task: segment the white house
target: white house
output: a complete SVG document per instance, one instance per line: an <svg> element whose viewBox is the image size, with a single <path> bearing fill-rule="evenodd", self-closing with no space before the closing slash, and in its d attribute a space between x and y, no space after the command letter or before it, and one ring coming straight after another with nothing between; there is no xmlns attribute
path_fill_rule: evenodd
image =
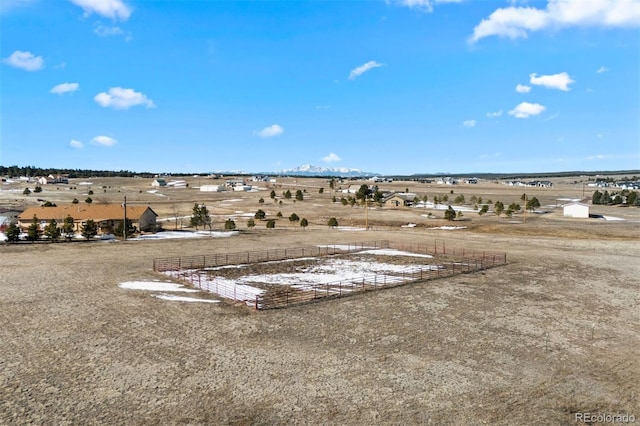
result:
<svg viewBox="0 0 640 426"><path fill-rule="evenodd" d="M589 206L585 204L579 203L572 203L563 206L564 217L581 218L589 218Z"/></svg>

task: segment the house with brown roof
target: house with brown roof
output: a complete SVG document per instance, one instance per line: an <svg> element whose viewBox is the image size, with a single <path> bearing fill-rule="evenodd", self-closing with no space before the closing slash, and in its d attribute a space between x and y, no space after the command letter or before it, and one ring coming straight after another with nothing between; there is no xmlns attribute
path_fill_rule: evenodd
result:
<svg viewBox="0 0 640 426"><path fill-rule="evenodd" d="M64 220L69 216L73 218L75 231L80 232L86 221L90 219L97 223L101 232L115 228L118 223L123 221L125 213L123 205L119 204L67 204L51 207L29 207L18 216L18 226L23 229L28 228L33 222L34 215L36 216L42 229L54 218L60 228L63 224ZM155 229L157 215L149 206L126 205L126 218L131 221L134 226L141 231L151 231Z"/></svg>

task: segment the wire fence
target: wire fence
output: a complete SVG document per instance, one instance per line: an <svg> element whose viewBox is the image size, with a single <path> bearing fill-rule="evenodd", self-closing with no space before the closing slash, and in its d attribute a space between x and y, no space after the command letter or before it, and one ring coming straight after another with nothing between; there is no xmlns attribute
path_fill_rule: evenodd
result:
<svg viewBox="0 0 640 426"><path fill-rule="evenodd" d="M191 270L233 265L250 264L270 261L287 260L305 257L318 257L379 248L389 248L389 241L383 240L374 241L311 246L307 246L259 251L251 251L181 257L163 258L154 258L153 263L153 270L157 272L176 271L186 269Z"/></svg>
<svg viewBox="0 0 640 426"><path fill-rule="evenodd" d="M216 255L176 258L154 259L154 270L163 273L199 289L215 293L223 297L244 303L259 310L284 308L289 306L313 302L321 299L336 298L413 283L442 278L465 273L471 273L506 264L506 253L499 253L448 247L442 241L432 244L409 244L384 240L366 242L268 250L261 252L245 252ZM302 283L290 285L270 285L265 289L244 284L211 275L207 269L220 266L235 265L301 258L354 253L372 249L394 249L417 254L425 254L443 256L437 264L422 266L411 265L401 271L372 273L359 277L324 283Z"/></svg>

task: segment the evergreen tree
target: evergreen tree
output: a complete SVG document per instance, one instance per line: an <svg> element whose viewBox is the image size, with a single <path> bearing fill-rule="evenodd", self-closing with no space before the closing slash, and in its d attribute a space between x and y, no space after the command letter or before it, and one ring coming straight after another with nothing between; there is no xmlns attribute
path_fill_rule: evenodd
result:
<svg viewBox="0 0 640 426"><path fill-rule="evenodd" d="M98 231L98 226L92 219L88 219L85 223L81 230L81 234L84 238L88 240L91 239L97 235Z"/></svg>
<svg viewBox="0 0 640 426"><path fill-rule="evenodd" d="M540 207L540 203L538 199L536 197L532 197L531 199L527 201L526 205L526 209L530 211L532 211Z"/></svg>
<svg viewBox="0 0 640 426"><path fill-rule="evenodd" d="M448 206L448 208L444 213L444 218L449 221L451 221L455 220L456 216L456 213L454 209L450 206Z"/></svg>
<svg viewBox="0 0 640 426"><path fill-rule="evenodd" d="M249 229L253 229L251 228L255 227L255 223L254 219L249 219L247 222L247 226Z"/></svg>
<svg viewBox="0 0 640 426"><path fill-rule="evenodd" d="M335 217L331 217L328 222L328 226L334 228L338 226L339 226L338 223L337 219Z"/></svg>
<svg viewBox="0 0 640 426"><path fill-rule="evenodd" d="M87 197L85 200L85 201L87 204L91 204L93 200L92 199L91 197Z"/></svg>
<svg viewBox="0 0 640 426"><path fill-rule="evenodd" d="M290 191L290 190L287 189L284 193L284 195L283 193L285 199L290 199L292 195Z"/></svg>
<svg viewBox="0 0 640 426"><path fill-rule="evenodd" d="M80 201L76 198L75 197L72 201L73 204L78 204L79 202Z"/></svg>
<svg viewBox="0 0 640 426"><path fill-rule="evenodd" d="M263 204L264 203L264 199L262 197L258 200L259 204Z"/></svg>
<svg viewBox="0 0 640 426"><path fill-rule="evenodd" d="M255 213L254 217L255 219L259 219L260 220L265 219L266 215L266 213L262 210L260 209Z"/></svg>
<svg viewBox="0 0 640 426"><path fill-rule="evenodd" d="M273 189L270 193L270 197L271 199L275 199L276 195L275 191Z"/></svg>
<svg viewBox="0 0 640 426"><path fill-rule="evenodd" d="M234 222L231 218L227 219L224 226L226 231L231 231L236 229L236 227L235 220Z"/></svg>
<svg viewBox="0 0 640 426"><path fill-rule="evenodd" d="M20 229L15 223L11 223L8 227L5 232L5 234L9 243L13 243L19 241L20 237Z"/></svg>
<svg viewBox="0 0 640 426"><path fill-rule="evenodd" d="M266 223L266 228L269 229L274 229L275 227L275 220L273 219L269 219Z"/></svg>
<svg viewBox="0 0 640 426"><path fill-rule="evenodd" d="M494 211L499 217L504 210L504 205L501 201L497 201L494 205Z"/></svg>
<svg viewBox="0 0 640 426"><path fill-rule="evenodd" d="M58 241L60 237L61 233L61 231L58 227L56 222L55 219L51 219L47 226L45 227L44 231L44 235L52 241Z"/></svg>
<svg viewBox="0 0 640 426"><path fill-rule="evenodd" d="M486 203L484 206L483 204L481 208L478 212L478 215L482 216L483 215L488 212L489 207Z"/></svg>
<svg viewBox="0 0 640 426"><path fill-rule="evenodd" d="M461 194L457 196L454 201L455 204L461 205L465 203L465 199L464 195ZM476 200L475 196L472 196L470 201L475 204Z"/></svg>
<svg viewBox="0 0 640 426"><path fill-rule="evenodd" d="M289 216L289 221L292 222L296 222L300 220L299 216L297 214L293 213Z"/></svg>
<svg viewBox="0 0 640 426"><path fill-rule="evenodd" d="M318 194L322 194L324 193L324 189L325 188L321 187L318 192L320 193Z"/></svg>
<svg viewBox="0 0 640 426"><path fill-rule="evenodd" d="M71 216L67 216L64 220L62 228L62 235L68 240L72 239L74 235L74 220Z"/></svg>
<svg viewBox="0 0 640 426"><path fill-rule="evenodd" d="M41 193L42 191L42 190L41 186L37 185L34 189L34 193Z"/></svg>
<svg viewBox="0 0 640 426"><path fill-rule="evenodd" d="M30 192L29 188L25 188L23 192L24 195L28 195L31 194L31 190Z"/></svg>
<svg viewBox="0 0 640 426"><path fill-rule="evenodd" d="M295 199L298 201L303 201L304 195L303 197L303 192L301 190L297 190L295 195Z"/></svg>
<svg viewBox="0 0 640 426"><path fill-rule="evenodd" d="M30 241L35 241L39 239L40 238L39 221L39 220L36 215L34 215L32 221L31 225L27 228L27 240Z"/></svg>
<svg viewBox="0 0 640 426"><path fill-rule="evenodd" d="M211 217L209 212L207 208L204 204L200 205L199 206L196 202L192 210L192 215L190 219L190 225L198 230L198 226L203 226L203 229L207 227L211 228Z"/></svg>
<svg viewBox="0 0 640 426"><path fill-rule="evenodd" d="M122 221L118 221L115 227L113 230L114 235L119 236L117 237L122 237L124 236L125 226L125 222L124 220ZM127 219L126 222L126 233L127 237L128 237L134 234L136 230L135 226L133 226L133 222L129 219Z"/></svg>
<svg viewBox="0 0 640 426"><path fill-rule="evenodd" d="M306 218L304 218L300 221L300 225L304 230L308 226L308 222Z"/></svg>
<svg viewBox="0 0 640 426"><path fill-rule="evenodd" d="M281 211L280 211L278 211L276 215L278 218L284 217L283 216Z"/></svg>

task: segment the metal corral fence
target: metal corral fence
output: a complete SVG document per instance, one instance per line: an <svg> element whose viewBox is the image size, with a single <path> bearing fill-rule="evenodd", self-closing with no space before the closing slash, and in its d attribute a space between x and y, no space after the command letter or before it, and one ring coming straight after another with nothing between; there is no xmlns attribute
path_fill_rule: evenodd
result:
<svg viewBox="0 0 640 426"><path fill-rule="evenodd" d="M194 287L215 293L223 297L239 301L260 310L281 308L322 299L342 297L368 291L377 290L465 273L470 273L501 265L506 264L506 253L501 253L445 247L444 241L433 244L411 244L383 241L367 242L278 249L259 252L248 252L163 259L154 259L154 270L188 283ZM354 279L347 279L328 283L316 284L309 283L287 286L272 286L267 290L226 280L211 279L206 269L221 266L243 264L337 254L353 253L374 248L383 249L395 249L419 254L442 255L447 257L435 265L423 267L409 266L405 271L395 272L374 273Z"/></svg>
<svg viewBox="0 0 640 426"><path fill-rule="evenodd" d="M152 267L155 272L201 269L231 265L238 265L300 258L305 257L316 257L353 252L377 248L389 248L389 241L381 240L377 241L360 242L341 244L333 244L313 246L305 246L290 248L240 252L179 257L167 258L154 258Z"/></svg>

